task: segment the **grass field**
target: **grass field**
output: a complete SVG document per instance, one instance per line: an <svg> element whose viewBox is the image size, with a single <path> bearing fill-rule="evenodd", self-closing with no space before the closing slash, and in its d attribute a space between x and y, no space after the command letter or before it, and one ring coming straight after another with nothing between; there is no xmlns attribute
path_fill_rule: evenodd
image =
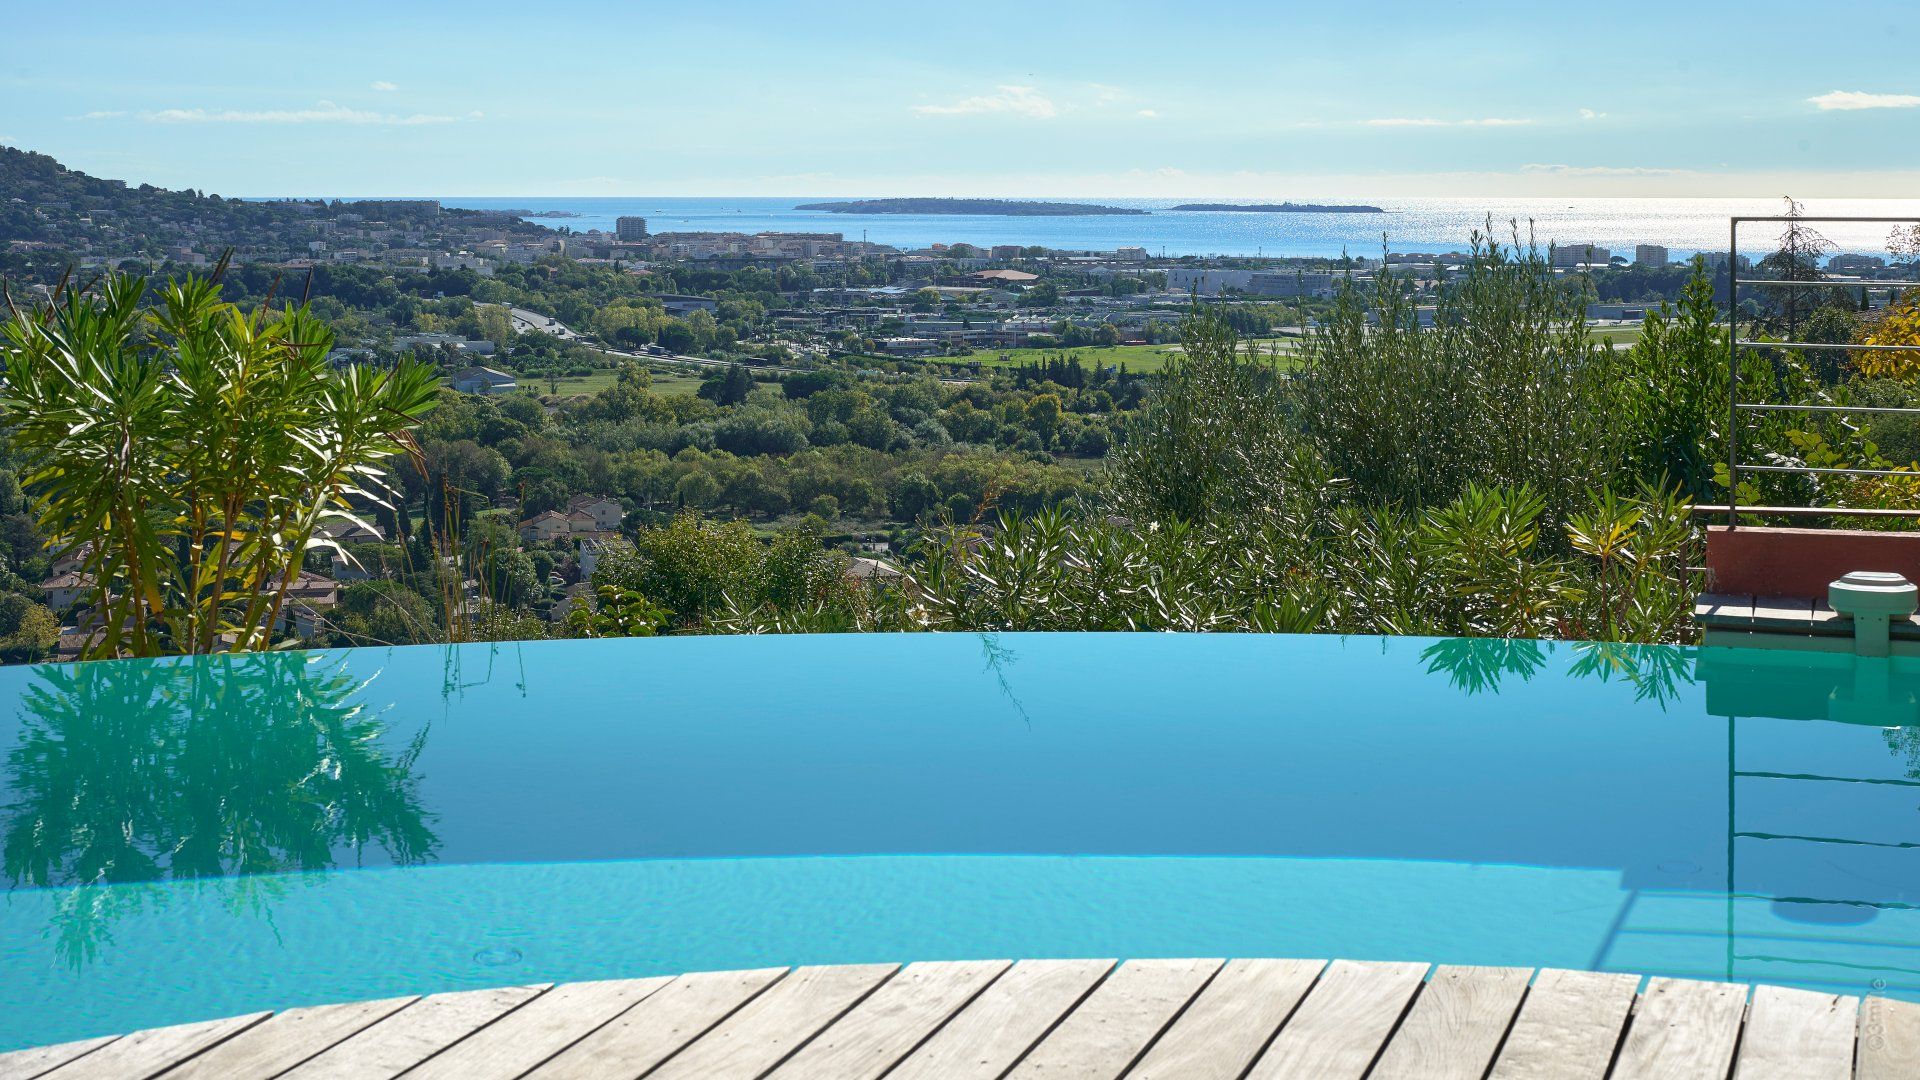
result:
<svg viewBox="0 0 1920 1080"><path fill-rule="evenodd" d="M1589 330L1596 341L1603 341L1609 344L1635 344L1641 335L1641 326L1636 325L1593 327Z"/></svg>
<svg viewBox="0 0 1920 1080"><path fill-rule="evenodd" d="M563 377L557 380L557 392L561 397L597 393L614 385L618 372L611 369L597 370L586 376ZM666 396L690 396L696 393L702 380L690 371L686 373L653 371L651 375L651 386L654 392ZM520 385L542 395L555 392L545 376L518 376Z"/></svg>

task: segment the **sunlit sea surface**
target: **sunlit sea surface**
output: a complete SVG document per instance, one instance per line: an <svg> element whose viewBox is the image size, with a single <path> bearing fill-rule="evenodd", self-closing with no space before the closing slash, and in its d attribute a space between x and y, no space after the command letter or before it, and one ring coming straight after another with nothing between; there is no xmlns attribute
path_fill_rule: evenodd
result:
<svg viewBox="0 0 1920 1080"><path fill-rule="evenodd" d="M1596 245L1632 259L1635 243L1667 245L1675 258L1703 250L1727 250L1729 216L1778 214L1784 205L1777 199L1691 199L1501 198L1403 198L1370 200L1387 213L1295 213L1173 212L1164 208L1192 200L1086 199L1080 201L1150 210L1146 216L1033 217L954 215L856 215L794 209L809 198L571 197L443 198L446 207L543 211L577 215L535 219L553 228L613 230L617 216L647 217L650 231L833 232L905 248L947 243L1038 245L1066 249L1110 250L1119 246L1142 246L1156 256L1205 255L1333 256L1376 254L1384 244L1402 252L1463 250L1473 232L1489 226L1503 240L1531 235L1541 243ZM1920 200L1825 200L1808 200L1808 214L1864 216L1920 215ZM1843 250L1884 255L1887 225L1822 226ZM1742 250L1770 251L1780 229L1774 224L1742 227ZM1295 202L1351 203L1359 200L1336 195L1292 197Z"/></svg>

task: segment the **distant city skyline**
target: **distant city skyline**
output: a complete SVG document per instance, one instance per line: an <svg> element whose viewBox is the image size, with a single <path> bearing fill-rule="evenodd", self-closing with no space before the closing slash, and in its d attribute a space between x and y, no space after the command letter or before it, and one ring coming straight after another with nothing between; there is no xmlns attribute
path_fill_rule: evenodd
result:
<svg viewBox="0 0 1920 1080"><path fill-rule="evenodd" d="M412 196L669 195L1329 198L1431 195L1920 197L1920 80L1910 7L1876 0L1820 11L1773 1L1722 7L1624 2L1601 7L1518 3L1339 5L1216 3L1192 12L1162 4L1004 3L892 8L827 3L801 10L754 1L699 8L579 2L528 8L489 1L403 5L341 2L297 20L218 0L177 24L155 19L145 5L30 6L8 15L9 65L0 75L0 143L43 152L95 175L237 195L346 194Z"/></svg>

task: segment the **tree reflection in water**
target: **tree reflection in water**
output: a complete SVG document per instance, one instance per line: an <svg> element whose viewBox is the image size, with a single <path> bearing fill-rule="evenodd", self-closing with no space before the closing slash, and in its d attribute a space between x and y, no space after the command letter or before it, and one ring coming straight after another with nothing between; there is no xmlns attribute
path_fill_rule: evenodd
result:
<svg viewBox="0 0 1920 1080"><path fill-rule="evenodd" d="M1563 647L1571 650L1574 658L1567 668L1568 675L1608 682L1618 678L1634 686L1637 700L1656 702L1664 708L1675 701L1682 687L1695 683L1693 650L1671 646L1591 642L1556 642L1527 639L1476 638L1452 638L1435 641L1420 653L1430 673L1445 673L1454 688L1468 694L1498 693L1504 680L1514 677L1525 683L1544 669L1550 654Z"/></svg>
<svg viewBox="0 0 1920 1080"><path fill-rule="evenodd" d="M347 674L345 658L320 654L270 653L207 657L179 662L110 662L44 667L23 696L19 742L8 753L4 869L11 886L67 888L55 914L57 949L65 961L76 966L94 957L119 917L164 904L177 889L94 887L191 878L219 890L228 909L271 918L269 903L300 879L256 876L333 868L346 858L358 866L372 848L399 866L431 860L439 843L411 772L424 741L424 729L392 756L382 742L383 717L361 699L368 681Z"/></svg>

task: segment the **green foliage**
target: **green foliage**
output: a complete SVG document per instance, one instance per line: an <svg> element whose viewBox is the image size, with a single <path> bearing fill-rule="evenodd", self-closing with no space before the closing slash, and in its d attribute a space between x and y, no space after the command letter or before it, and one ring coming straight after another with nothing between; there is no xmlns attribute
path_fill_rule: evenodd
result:
<svg viewBox="0 0 1920 1080"><path fill-rule="evenodd" d="M333 620L345 643L351 645L399 645L432 643L443 640L442 621L426 597L400 581L377 580L352 583L342 590L340 602Z"/></svg>
<svg viewBox="0 0 1920 1080"><path fill-rule="evenodd" d="M53 612L44 605L35 603L16 593L0 594L0 659L11 663L40 661L50 655L58 640L60 623Z"/></svg>
<svg viewBox="0 0 1920 1080"><path fill-rule="evenodd" d="M1305 461L1293 452L1299 443L1274 361L1241 349L1237 334L1217 319L1195 316L1184 324L1184 353L1170 359L1159 384L1121 436L1108 461L1103 493L1115 511L1149 520L1199 522L1214 516L1266 516L1294 498L1301 484L1317 485L1318 478L1298 475Z"/></svg>
<svg viewBox="0 0 1920 1080"><path fill-rule="evenodd" d="M145 279L111 275L89 290L71 285L46 307L11 319L0 347L7 369L3 396L16 447L36 467L25 478L40 530L55 547L91 541L82 571L93 581L91 605L102 617L92 656L212 652L228 634L244 649L266 646L289 584L310 550L335 547L319 530L332 522L358 522L361 506L384 505L388 486L379 464L412 446L410 431L436 402L435 373L407 362L385 371L327 366L333 335L305 308L241 310L223 301L213 279L190 278L166 284L147 308Z"/></svg>
<svg viewBox="0 0 1920 1080"><path fill-rule="evenodd" d="M1270 525L1250 533L1206 529L1180 522L1132 530L1056 508L1025 516L1005 513L990 534L960 526L929 536L921 562L909 569L910 620L919 628L949 630L1260 630L1305 631L1319 622L1320 602L1313 583L1296 577L1285 537Z"/></svg>
<svg viewBox="0 0 1920 1080"><path fill-rule="evenodd" d="M1298 424L1337 475L1350 481L1357 501L1415 508L1447 502L1473 484L1498 487L1533 486L1550 521L1563 522L1582 491L1610 481L1620 465L1624 437L1610 394L1618 364L1611 349L1590 339L1583 316L1587 293L1553 276L1542 253L1532 247L1505 248L1476 234L1468 267L1441 285L1431 325L1423 325L1415 299L1392 275L1380 274L1369 292L1350 285L1342 289L1327 320L1306 337L1296 383Z"/></svg>
<svg viewBox="0 0 1920 1080"><path fill-rule="evenodd" d="M672 613L649 603L640 592L606 583L595 590L599 601L596 609L578 605L567 612L566 626L573 636L585 638L608 637L652 637L667 625Z"/></svg>
<svg viewBox="0 0 1920 1080"><path fill-rule="evenodd" d="M734 618L756 611L796 612L822 604L830 608L851 608L856 587L849 578L847 558L822 547L818 532L808 524L780 531L770 542L761 540L744 521L716 523L693 513L681 513L663 527L640 529L631 545L616 545L602 553L592 579L596 589L612 588L658 601L672 616L670 626L676 630L701 630L724 614Z"/></svg>
<svg viewBox="0 0 1920 1080"><path fill-rule="evenodd" d="M1712 284L1702 263L1696 262L1677 306L1662 305L1647 315L1640 338L1617 365L1610 402L1624 430L1625 458L1621 472L1627 477L1665 477L1690 497L1698 499L1710 492L1717 456L1723 456L1727 397L1727 329L1718 323Z"/></svg>
<svg viewBox="0 0 1920 1080"><path fill-rule="evenodd" d="M1690 633L1691 592L1682 572L1694 540L1686 501L1650 486L1623 500L1602 489L1589 496L1562 539L1573 554L1557 556L1542 543L1545 500L1526 486L1510 490L1473 486L1416 522L1389 509L1337 508L1303 531L1302 524L1217 517L1202 524L1157 520L1143 528L1055 509L1029 516L1002 515L990 531L958 526L928 537L921 562L908 566L909 624L931 630L1153 630L1376 633L1518 637L1590 637L1621 641L1679 641Z"/></svg>

